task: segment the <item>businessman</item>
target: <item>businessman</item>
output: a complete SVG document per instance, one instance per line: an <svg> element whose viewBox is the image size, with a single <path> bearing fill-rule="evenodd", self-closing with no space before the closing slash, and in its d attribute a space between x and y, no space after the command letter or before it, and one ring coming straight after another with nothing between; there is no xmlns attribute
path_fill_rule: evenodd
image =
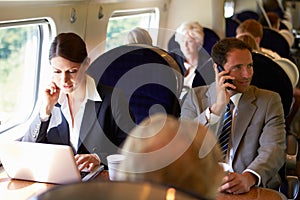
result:
<svg viewBox="0 0 300 200"><path fill-rule="evenodd" d="M250 85L253 74L253 63L251 54L251 50L245 43L238 39L234 38L226 38L219 41L212 49L212 58L214 62L215 82L209 85L197 87L190 91L182 105L181 118L197 121L206 125L218 136L220 145L224 153L224 158L223 162L227 162L231 166L231 171L223 178L223 182L219 189L222 192L237 194L248 192L252 186L256 185L269 188L278 189L280 182L280 178L278 172L285 162L285 151L286 147L285 140L285 123L283 109L280 96L276 93ZM223 126L227 126L227 131L229 138L227 142L222 141L223 137ZM224 123L225 110L229 103L230 120Z"/></svg>

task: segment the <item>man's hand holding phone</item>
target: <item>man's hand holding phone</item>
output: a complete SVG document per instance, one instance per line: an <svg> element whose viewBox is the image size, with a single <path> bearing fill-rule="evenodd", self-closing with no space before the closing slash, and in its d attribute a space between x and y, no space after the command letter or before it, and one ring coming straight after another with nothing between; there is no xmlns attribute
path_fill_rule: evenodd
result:
<svg viewBox="0 0 300 200"><path fill-rule="evenodd" d="M218 64L217 67L217 68L219 72L219 73L225 71L223 67L222 66ZM227 83L233 84L233 80L231 79L226 79L224 82L224 84ZM231 87L226 87L227 90L231 90Z"/></svg>
<svg viewBox="0 0 300 200"><path fill-rule="evenodd" d="M220 114L224 111L225 107L229 102L231 94L231 91L236 88L234 84L232 83L234 78L234 77L231 76L227 74L229 73L225 71L221 65L215 65L214 67L216 75L216 101L210 108L211 112L215 114L220 116Z"/></svg>

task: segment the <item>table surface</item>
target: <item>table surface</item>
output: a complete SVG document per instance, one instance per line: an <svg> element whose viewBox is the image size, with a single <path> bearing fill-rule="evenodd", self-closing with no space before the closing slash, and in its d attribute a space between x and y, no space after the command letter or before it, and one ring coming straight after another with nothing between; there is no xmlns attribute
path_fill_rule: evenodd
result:
<svg viewBox="0 0 300 200"><path fill-rule="evenodd" d="M12 199L24 200L40 194L58 185L50 184L34 182L30 181L16 180L9 178L3 168L1 166L0 171L0 194L1 200L14 200ZM251 189L251 191L247 193L239 195L235 195L222 193L218 194L217 200L229 200L258 199L262 200L267 199L277 200L286 199L284 195L276 191L270 189L262 188L255 188L257 187ZM108 172L103 170L95 179L95 181L105 181L109 180Z"/></svg>

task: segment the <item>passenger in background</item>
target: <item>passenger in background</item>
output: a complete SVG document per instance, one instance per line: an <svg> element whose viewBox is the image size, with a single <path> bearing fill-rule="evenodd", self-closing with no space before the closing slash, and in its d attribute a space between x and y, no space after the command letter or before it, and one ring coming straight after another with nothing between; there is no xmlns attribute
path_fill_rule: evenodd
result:
<svg viewBox="0 0 300 200"><path fill-rule="evenodd" d="M121 164L118 174L118 180L141 181L151 181L160 183L179 188L205 198L206 199L215 199L218 192L217 188L221 185L221 181L225 174L223 169L218 163L221 159L221 153L217 144L217 140L213 133L204 126L198 123L190 121L181 121L170 116L160 114L156 114L146 119L130 133L126 140L122 149L122 154L127 157Z"/></svg>
<svg viewBox="0 0 300 200"><path fill-rule="evenodd" d="M263 5L263 7L266 13L269 12L275 12L282 20L286 20L290 22L291 22L291 17L292 17L288 6L286 4L286 0L261 0Z"/></svg>
<svg viewBox="0 0 300 200"><path fill-rule="evenodd" d="M216 76L216 81L210 85L198 87L193 89L188 93L182 106L181 117L183 119L196 121L206 125L219 137L222 132L225 109L230 102L231 108L230 112L232 117L231 126L229 129L228 141L223 143L224 161L228 163L231 168L231 173L224 177L220 191L236 194L248 192L253 185L276 189L277 190L281 182L278 172L285 162L286 136L284 115L283 108L279 94L268 90L261 89L250 85L253 74L253 63L251 51L248 45L236 38L225 38L216 43L212 50L212 58L215 63L214 68ZM218 72L217 65L223 66L224 71ZM224 80L232 80L232 84ZM219 138L221 144L222 138Z"/></svg>
<svg viewBox="0 0 300 200"><path fill-rule="evenodd" d="M209 65L207 68L212 68L209 64L212 64L210 55L206 51L204 48L202 48L204 40L204 35L203 28L199 22L193 21L189 21L181 24L176 30L175 37L175 41L179 43L180 47L180 51L174 51L170 52L170 53L178 63L181 69L182 74L184 77L184 87L183 92L181 96L183 97L190 88L208 84L204 78L209 76L209 74L200 74L203 68Z"/></svg>
<svg viewBox="0 0 300 200"><path fill-rule="evenodd" d="M276 30L279 30L280 24L280 19L278 15L274 12L268 12L266 13L269 20L271 27L269 28L272 28ZM269 27L269 25L267 21L263 15L261 18L260 16L259 22L264 26Z"/></svg>
<svg viewBox="0 0 300 200"><path fill-rule="evenodd" d="M250 34L253 36L258 46L260 51L266 54L267 54L274 59L277 58L281 58L278 53L275 52L269 49L264 48L260 46L260 42L263 36L263 26L258 21L251 19L247 19L249 20L246 20L239 25L236 30L236 37L237 37L241 34L249 33Z"/></svg>
<svg viewBox="0 0 300 200"><path fill-rule="evenodd" d="M268 18L270 23L271 27L272 28L281 34L287 41L290 47L291 48L294 42L294 37L291 31L287 29L280 29L280 24L281 20L279 16L274 12L268 12L267 15ZM266 20L265 17L261 17L259 20L260 23L264 26L269 27L269 25Z"/></svg>
<svg viewBox="0 0 300 200"><path fill-rule="evenodd" d="M259 51L260 49L256 42L254 37L251 34L247 33L242 33L244 34L240 34L235 37L241 40L251 47L251 49L255 51Z"/></svg>
<svg viewBox="0 0 300 200"><path fill-rule="evenodd" d="M118 147L125 139L128 133L131 129L133 123L130 123L128 111L126 109L126 102L121 95L116 94L118 98L111 99L112 92L111 88L99 85L97 87L94 81L86 72L90 62L87 52L85 43L79 36L74 33L61 33L55 38L50 47L49 58L52 69L52 82L43 90L43 101L39 112L23 139L23 141L55 144L70 145L74 151L76 162L80 166L80 170L86 167L91 170L96 166L100 164L102 160L106 160L107 154L115 153Z"/></svg>
<svg viewBox="0 0 300 200"><path fill-rule="evenodd" d="M137 27L133 29L127 34L127 43L130 44L136 44L134 43L143 44L152 45L153 43L152 39L148 31L142 28L138 27Z"/></svg>

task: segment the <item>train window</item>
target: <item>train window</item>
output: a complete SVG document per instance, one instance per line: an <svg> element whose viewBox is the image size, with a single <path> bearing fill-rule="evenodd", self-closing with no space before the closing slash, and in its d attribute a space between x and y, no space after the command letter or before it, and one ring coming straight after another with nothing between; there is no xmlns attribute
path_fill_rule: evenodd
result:
<svg viewBox="0 0 300 200"><path fill-rule="evenodd" d="M149 31L151 36L153 40L153 44L156 44L157 39L153 36L159 33L153 33L153 30L158 30L159 26L159 12L157 8L148 8L150 9L127 10L117 11L113 12L113 13L109 20L108 24L106 42L106 51L113 48L124 44L125 39L127 32L136 27L140 27L145 29Z"/></svg>
<svg viewBox="0 0 300 200"><path fill-rule="evenodd" d="M224 7L224 17L226 18L230 18L234 13L234 0L225 0Z"/></svg>
<svg viewBox="0 0 300 200"><path fill-rule="evenodd" d="M11 128L26 121L32 113L37 100L41 59L43 40L48 33L49 37L49 25L47 20L34 20L30 21L24 21L0 23L0 89L1 93L0 100L0 133L10 129Z"/></svg>

